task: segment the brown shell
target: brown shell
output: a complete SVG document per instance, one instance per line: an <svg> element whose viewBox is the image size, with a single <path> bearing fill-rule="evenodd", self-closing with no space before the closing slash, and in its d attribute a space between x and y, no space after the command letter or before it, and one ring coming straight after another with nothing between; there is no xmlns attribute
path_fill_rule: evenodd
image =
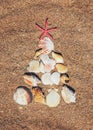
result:
<svg viewBox="0 0 93 130"><path fill-rule="evenodd" d="M70 82L69 81L69 75L66 73L62 74L61 73L60 80L63 84Z"/></svg>

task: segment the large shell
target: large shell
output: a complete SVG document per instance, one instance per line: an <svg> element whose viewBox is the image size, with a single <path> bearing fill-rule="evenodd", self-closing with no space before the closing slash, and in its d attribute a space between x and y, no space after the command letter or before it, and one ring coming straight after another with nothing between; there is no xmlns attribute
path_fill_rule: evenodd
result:
<svg viewBox="0 0 93 130"><path fill-rule="evenodd" d="M51 38L45 37L44 38L40 40L39 45L40 49L41 47L42 49L45 54L49 54L53 49L54 51L54 43L49 39Z"/></svg>
<svg viewBox="0 0 93 130"><path fill-rule="evenodd" d="M32 87L32 92L34 97L34 101L40 103L45 104L45 99L44 92L43 92L41 87L37 86L33 86L35 87Z"/></svg>
<svg viewBox="0 0 93 130"><path fill-rule="evenodd" d="M63 88L61 92L63 98L66 103L75 103L76 102L75 91L72 87L65 84L64 83Z"/></svg>
<svg viewBox="0 0 93 130"><path fill-rule="evenodd" d="M35 59L37 59L43 52L41 47L39 50L38 48L35 52L34 60Z"/></svg>
<svg viewBox="0 0 93 130"><path fill-rule="evenodd" d="M69 75L66 73L62 74L61 73L60 79L61 83L65 84L69 82Z"/></svg>
<svg viewBox="0 0 93 130"><path fill-rule="evenodd" d="M64 60L62 54L58 52L54 51L52 51L52 57L55 59L56 63L64 63Z"/></svg>
<svg viewBox="0 0 93 130"><path fill-rule="evenodd" d="M19 86L19 88L18 86L13 96L14 101L20 105L25 105L29 104L32 100L32 93L31 92L27 87L23 86Z"/></svg>
<svg viewBox="0 0 93 130"><path fill-rule="evenodd" d="M51 79L53 83L54 84L58 85L60 81L60 73L58 72L53 72L51 75Z"/></svg>
<svg viewBox="0 0 93 130"><path fill-rule="evenodd" d="M41 78L43 84L46 85L52 85L53 83L51 79L51 73L44 73Z"/></svg>
<svg viewBox="0 0 93 130"><path fill-rule="evenodd" d="M59 73L66 73L68 70L67 66L63 65L65 64L59 63L57 65L56 63L56 68Z"/></svg>
<svg viewBox="0 0 93 130"><path fill-rule="evenodd" d="M60 101L60 97L56 90L57 89L52 89L52 91L51 89L49 93L46 97L46 105L48 105L50 107L57 107L59 105Z"/></svg>
<svg viewBox="0 0 93 130"><path fill-rule="evenodd" d="M29 66L27 68L28 71L31 72L39 73L40 72L39 67L39 61L35 60L31 60L33 61L30 61Z"/></svg>
<svg viewBox="0 0 93 130"><path fill-rule="evenodd" d="M28 72L24 73L24 76L23 77L25 82L29 85L33 86L37 86L37 84L41 83L41 78L40 80L39 76L32 72Z"/></svg>

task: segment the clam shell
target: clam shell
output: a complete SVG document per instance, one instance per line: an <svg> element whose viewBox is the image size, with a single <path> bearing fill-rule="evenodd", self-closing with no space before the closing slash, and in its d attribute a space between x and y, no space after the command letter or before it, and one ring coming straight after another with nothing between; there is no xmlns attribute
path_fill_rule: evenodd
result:
<svg viewBox="0 0 93 130"><path fill-rule="evenodd" d="M75 103L76 101L76 99L75 94L76 96L75 91L72 87L65 84L64 83L63 88L61 91L62 96L65 102L68 103Z"/></svg>
<svg viewBox="0 0 93 130"><path fill-rule="evenodd" d="M29 104L32 100L32 93L31 92L27 87L23 86L19 86L19 88L18 86L13 96L14 101L20 105L25 105Z"/></svg>
<svg viewBox="0 0 93 130"><path fill-rule="evenodd" d="M34 101L40 103L45 104L45 99L44 92L43 92L41 87L37 86L33 86L35 87L32 87L32 92L34 97Z"/></svg>
<svg viewBox="0 0 93 130"><path fill-rule="evenodd" d="M61 73L60 80L63 84L70 82L69 81L69 75L66 73L62 74Z"/></svg>
<svg viewBox="0 0 93 130"><path fill-rule="evenodd" d="M28 72L24 73L24 76L23 76L25 83L27 83L29 85L33 86L37 86L37 84L41 83L41 78L40 80L39 76L32 72Z"/></svg>
<svg viewBox="0 0 93 130"><path fill-rule="evenodd" d="M28 72L32 72L39 73L40 72L39 67L39 61L35 60L31 60L33 61L30 61L29 66L27 68Z"/></svg>
<svg viewBox="0 0 93 130"><path fill-rule="evenodd" d="M64 63L64 60L62 54L58 52L54 51L52 51L52 57L55 59L56 63Z"/></svg>
<svg viewBox="0 0 93 130"><path fill-rule="evenodd" d="M43 84L46 85L52 85L53 83L51 79L51 73L44 73L41 78Z"/></svg>
<svg viewBox="0 0 93 130"><path fill-rule="evenodd" d="M66 73L68 70L67 66L63 65L65 64L59 63L57 65L56 63L56 68L59 73Z"/></svg>
<svg viewBox="0 0 93 130"><path fill-rule="evenodd" d="M51 79L53 83L54 84L58 85L60 81L60 73L58 72L53 72L51 75Z"/></svg>
<svg viewBox="0 0 93 130"><path fill-rule="evenodd" d="M51 38L45 37L44 38L40 40L39 45L40 49L41 47L42 49L45 54L49 54L53 49L54 51L54 43L49 39Z"/></svg>
<svg viewBox="0 0 93 130"><path fill-rule="evenodd" d="M59 105L60 101L60 97L56 90L55 89L51 90L52 91L48 90L50 91L48 95L46 97L46 105L48 105L50 107L57 107Z"/></svg>
<svg viewBox="0 0 93 130"><path fill-rule="evenodd" d="M35 54L34 59L38 59L38 58L43 52L41 47L39 50L38 48L35 52Z"/></svg>

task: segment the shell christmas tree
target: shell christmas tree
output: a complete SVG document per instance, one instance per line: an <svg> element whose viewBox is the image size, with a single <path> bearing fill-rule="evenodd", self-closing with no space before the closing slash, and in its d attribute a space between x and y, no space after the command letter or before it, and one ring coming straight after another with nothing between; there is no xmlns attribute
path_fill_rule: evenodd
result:
<svg viewBox="0 0 93 130"><path fill-rule="evenodd" d="M60 103L61 97L61 95L65 103L75 103L76 101L76 96L75 98L76 93L74 89L70 86L68 85L69 81L69 75L67 74L68 70L67 66L65 65L63 55L59 52L55 51L55 48L54 43L52 40L53 38L50 32L55 30L57 29L56 27L48 29L48 19L46 19L45 24L45 29L40 26L36 23L36 27L43 32L41 34L39 39L38 48L35 52L35 54L33 58L29 63L28 67L27 68L27 72L25 72L23 76L24 81L28 86L29 84L31 89L30 91L27 87L23 86L18 87L15 92L13 97L16 103L20 104L21 105L26 105L32 102L36 102L44 104L50 107L57 107ZM47 90L48 92L47 96L43 90L43 87L40 87L39 84L41 84L45 87L47 88L47 84L48 85L50 89ZM59 89L59 86L62 86L61 91L60 93ZM56 84L57 88L54 87Z"/></svg>

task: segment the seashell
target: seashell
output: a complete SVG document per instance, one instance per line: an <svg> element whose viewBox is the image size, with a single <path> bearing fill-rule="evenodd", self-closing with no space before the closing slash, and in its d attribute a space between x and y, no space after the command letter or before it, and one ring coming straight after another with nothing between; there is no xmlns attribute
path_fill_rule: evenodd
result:
<svg viewBox="0 0 93 130"><path fill-rule="evenodd" d="M44 73L41 78L43 84L46 85L52 85L53 83L51 79L51 73Z"/></svg>
<svg viewBox="0 0 93 130"><path fill-rule="evenodd" d="M52 51L52 57L55 59L56 63L64 63L63 57L61 53L54 51Z"/></svg>
<svg viewBox="0 0 93 130"><path fill-rule="evenodd" d="M70 102L75 103L76 101L76 99L75 94L76 96L75 91L72 87L65 84L64 83L63 88L61 91L62 96L65 102L68 103L72 103Z"/></svg>
<svg viewBox="0 0 93 130"><path fill-rule="evenodd" d="M44 64L48 64L48 63L50 59L48 55L46 54L42 54L40 55L40 59Z"/></svg>
<svg viewBox="0 0 93 130"><path fill-rule="evenodd" d="M59 63L57 65L56 63L56 68L59 73L66 73L68 70L67 66L63 65L65 64Z"/></svg>
<svg viewBox="0 0 93 130"><path fill-rule="evenodd" d="M50 107L57 107L59 105L60 101L60 97L58 93L57 94L58 89L49 89L49 93L46 97L46 105L48 105Z"/></svg>
<svg viewBox="0 0 93 130"><path fill-rule="evenodd" d="M32 87L32 92L34 97L34 101L40 103L45 104L45 99L44 92L43 92L41 87L37 86L33 86L35 87Z"/></svg>
<svg viewBox="0 0 93 130"><path fill-rule="evenodd" d="M24 86L21 86L17 87L17 88L13 96L14 101L20 105L25 105L29 104L32 100L32 94L29 88L28 88Z"/></svg>
<svg viewBox="0 0 93 130"><path fill-rule="evenodd" d="M24 73L24 76L23 76L25 83L27 83L29 85L33 86L37 86L37 84L41 83L41 78L40 80L39 76L32 72L28 72Z"/></svg>
<svg viewBox="0 0 93 130"><path fill-rule="evenodd" d="M63 84L70 82L69 81L69 75L66 73L62 74L61 73L60 80Z"/></svg>
<svg viewBox="0 0 93 130"><path fill-rule="evenodd" d="M39 61L35 60L33 60L29 63L29 67L28 65L27 69L30 73L31 72L39 73Z"/></svg>
<svg viewBox="0 0 93 130"><path fill-rule="evenodd" d="M60 81L60 73L58 72L53 72L51 75L51 79L53 83L54 84L58 85Z"/></svg>
<svg viewBox="0 0 93 130"><path fill-rule="evenodd" d="M49 37L44 37L44 38L40 40L39 44L39 48L43 48L42 49L45 54L49 54L53 49L54 51L54 44L50 39Z"/></svg>
<svg viewBox="0 0 93 130"><path fill-rule="evenodd" d="M40 60L39 70L40 72L45 73L45 66L43 62L41 61Z"/></svg>
<svg viewBox="0 0 93 130"><path fill-rule="evenodd" d="M34 60L35 59L37 59L43 52L41 47L39 50L38 48L35 52Z"/></svg>

